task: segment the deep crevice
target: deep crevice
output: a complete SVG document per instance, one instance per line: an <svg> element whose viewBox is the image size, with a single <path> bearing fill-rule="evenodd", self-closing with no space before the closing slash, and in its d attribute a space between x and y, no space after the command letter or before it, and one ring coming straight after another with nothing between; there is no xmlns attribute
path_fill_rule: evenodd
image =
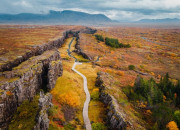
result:
<svg viewBox="0 0 180 130"><path fill-rule="evenodd" d="M48 92L48 88L47 85L49 84L48 75L48 66L50 65L47 64L43 66L41 77L42 77L42 86L41 90L42 88L45 93Z"/></svg>

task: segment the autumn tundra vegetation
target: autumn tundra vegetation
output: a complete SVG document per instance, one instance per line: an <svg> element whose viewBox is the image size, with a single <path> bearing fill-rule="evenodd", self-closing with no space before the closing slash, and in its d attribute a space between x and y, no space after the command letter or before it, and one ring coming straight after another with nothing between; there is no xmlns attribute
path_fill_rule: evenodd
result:
<svg viewBox="0 0 180 130"><path fill-rule="evenodd" d="M114 84L111 88L112 94L119 102L119 104L132 104L132 106L124 105L127 107L121 108L126 111L126 115L131 112L126 109L137 112L136 115L131 117L135 119L135 116L137 117L139 121L143 123L142 118L146 123L147 129L178 129L179 125L178 119L179 107L179 99L178 95L179 91L179 83L180 85L179 76L179 44L177 36L180 36L179 29L146 28L130 27L132 28L126 27L108 27L99 29L95 35L81 34L81 48L94 59L96 58L96 54L100 56L100 62L94 63L99 67L101 71L108 73L114 77ZM123 43L123 45L130 45L128 48L124 47L120 48L116 46L120 43ZM122 97L123 93L126 95L128 99ZM106 45L106 39L109 42ZM113 84L112 80L108 82L112 82ZM172 42L170 42L172 38Z"/></svg>
<svg viewBox="0 0 180 130"><path fill-rule="evenodd" d="M86 76L89 91L91 96L91 100L89 106L89 116L93 130L101 130L112 129L111 124L118 128L116 120L120 119L124 121L126 125L123 125L123 129L160 129L178 130L180 127L180 55L180 28L136 27L90 27L96 30L91 33L86 33L86 27L76 26L62 26L6 25L0 25L0 65L6 64L9 61L14 61L17 57L22 55L28 51L34 50L34 47L47 43L62 36L64 31L69 30L73 30L66 38L62 46L56 48L60 53L63 71L62 75L57 78L55 86L50 92L52 96L52 107L48 109L49 129L52 130L66 129L64 130L85 129L82 113L84 102L86 98L83 87L83 79L71 69L75 60L66 53L70 42L74 38L70 50L71 54L78 59L76 60L84 64L75 66L77 70ZM20 105L12 116L9 125L9 129L32 129L36 121L36 117L39 109L38 102L40 94L38 93L32 100L26 100ZM113 108L104 103L103 96L111 95L110 96L114 106ZM115 111L119 116L112 117L110 121L108 111ZM100 76L102 85L100 86L97 85L98 76ZM6 94L9 98L13 95L12 91L7 91ZM1 72L0 79L4 80L3 76L4 72ZM6 90L0 89L0 95ZM78 35L72 34L73 31L78 33ZM81 53L77 53L80 49Z"/></svg>

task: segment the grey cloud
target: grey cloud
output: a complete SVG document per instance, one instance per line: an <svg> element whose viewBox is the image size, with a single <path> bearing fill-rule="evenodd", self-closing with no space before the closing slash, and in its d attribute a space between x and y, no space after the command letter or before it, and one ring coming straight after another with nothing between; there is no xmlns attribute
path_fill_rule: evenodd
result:
<svg viewBox="0 0 180 130"><path fill-rule="evenodd" d="M84 11L88 13L103 13L113 19L120 20L135 20L143 18L158 18L168 17L172 18L175 17L180 18L180 4L179 0L109 0L111 1L103 0L51 0L1 0L0 9L0 13L12 13L10 14L19 13L46 13L50 10L63 10L68 9Z"/></svg>

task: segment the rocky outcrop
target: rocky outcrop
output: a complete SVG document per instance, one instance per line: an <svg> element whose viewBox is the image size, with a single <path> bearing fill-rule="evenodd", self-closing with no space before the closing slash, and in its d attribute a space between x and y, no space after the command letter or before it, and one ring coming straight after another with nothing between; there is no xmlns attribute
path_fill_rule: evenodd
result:
<svg viewBox="0 0 180 130"><path fill-rule="evenodd" d="M30 57L35 56L41 55L42 53L48 50L50 50L54 48L58 48L61 47L64 42L65 39L67 38L71 31L67 31L65 32L64 32L62 37L53 41L51 41L47 43L41 44L43 45L38 45L30 46L30 50L23 55L22 56L18 56L15 60L11 61L8 61L7 63L0 65L0 72L8 71L12 70L12 68L17 66L21 63L29 59Z"/></svg>
<svg viewBox="0 0 180 130"><path fill-rule="evenodd" d="M98 73L97 81L96 82L96 87L97 85L100 89L100 99L107 107L107 122L109 129L115 129L119 130L126 129L126 127L128 123L124 118L123 113L120 112L118 106L118 104L115 98L107 92L106 91L107 86L105 86L102 76L103 75L107 75L107 73L100 72L102 73Z"/></svg>
<svg viewBox="0 0 180 130"><path fill-rule="evenodd" d="M9 71L1 73L0 79L0 128L7 125L11 118L13 114L16 110L17 108L25 99L32 100L35 95L42 89L45 91L51 90L54 87L57 77L62 75L62 66L59 51L55 50L50 50L52 51L47 51L41 55L39 56L35 56L24 62L18 66L12 69L14 70L10 71Z"/></svg>
<svg viewBox="0 0 180 130"><path fill-rule="evenodd" d="M67 37L70 36L68 35L76 37L76 41L75 50L72 51L75 52L80 55L82 55L85 59L92 60L91 57L86 54L80 47L79 39L80 39L79 33L80 33L94 34L97 30L95 29L91 29L93 28L86 27L86 28L79 30L73 30L75 31L71 30L67 31L66 35L67 34L66 38Z"/></svg>
<svg viewBox="0 0 180 130"><path fill-rule="evenodd" d="M87 27L79 32L82 32L80 33L93 34L97 32L97 30L96 29L92 29L92 28Z"/></svg>
<svg viewBox="0 0 180 130"><path fill-rule="evenodd" d="M84 30L84 29L80 31L75 31L69 30L71 31L67 31L67 36L66 37L72 36L76 37L76 41L75 50L72 51L75 52L80 55L81 55L86 59L92 60L91 59L86 53L82 52L84 51L80 48L79 41L79 33Z"/></svg>
<svg viewBox="0 0 180 130"><path fill-rule="evenodd" d="M73 51L80 55L82 55L85 59L92 60L90 56L89 56L80 48L79 39L80 38L79 35L78 33L78 36L76 38L76 42L75 49L77 49Z"/></svg>
<svg viewBox="0 0 180 130"><path fill-rule="evenodd" d="M36 125L34 126L34 130L48 130L49 126L49 121L47 111L48 113L49 108L53 107L52 106L52 102L51 104L52 99L52 95L49 93L48 92L45 96L43 91L40 92L39 105L39 111L36 118Z"/></svg>

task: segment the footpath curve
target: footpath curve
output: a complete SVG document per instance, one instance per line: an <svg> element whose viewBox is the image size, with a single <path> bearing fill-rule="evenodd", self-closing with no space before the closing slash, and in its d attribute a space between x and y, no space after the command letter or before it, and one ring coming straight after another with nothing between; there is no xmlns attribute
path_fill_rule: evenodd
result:
<svg viewBox="0 0 180 130"><path fill-rule="evenodd" d="M81 64L83 63L78 62L78 61L75 57L71 55L70 48L72 43L74 39L74 37L69 44L69 48L67 50L69 56L74 58L75 60L75 62L72 68L73 71L80 75L83 79L84 83L83 82L84 89L86 96L86 101L84 102L83 111L83 118L86 129L87 130L92 130L91 124L88 116L88 108L90 100L90 94L88 90L87 83L87 78L81 73L75 69L76 65Z"/></svg>
<svg viewBox="0 0 180 130"><path fill-rule="evenodd" d="M87 130L92 130L90 121L88 115L88 108L90 100L90 96L87 85L87 78L82 74L75 69L75 66L78 64L83 64L79 62L75 62L72 68L72 70L78 74L82 77L83 77L84 83L84 89L86 96L86 100L84 104L83 111L83 116L84 122L86 129Z"/></svg>

